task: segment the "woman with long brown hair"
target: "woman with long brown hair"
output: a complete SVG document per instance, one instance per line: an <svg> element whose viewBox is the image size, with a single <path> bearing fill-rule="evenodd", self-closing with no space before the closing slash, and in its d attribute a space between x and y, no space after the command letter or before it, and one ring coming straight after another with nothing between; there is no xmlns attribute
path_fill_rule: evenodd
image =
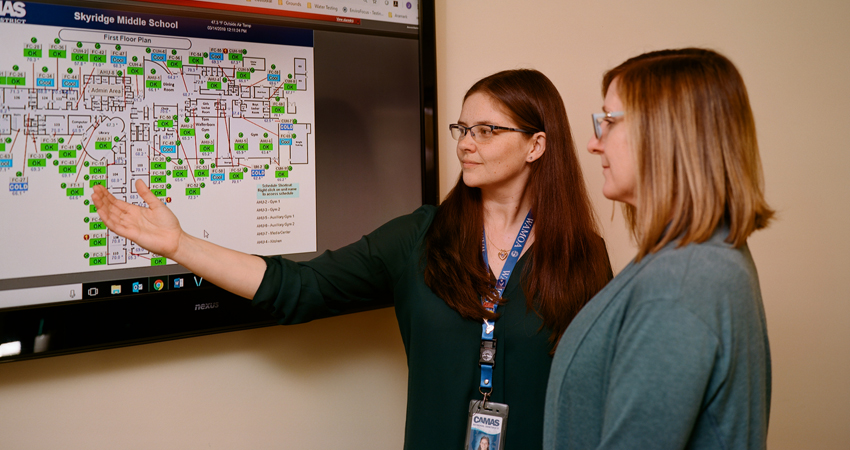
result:
<svg viewBox="0 0 850 450"><path fill-rule="evenodd" d="M764 198L754 121L743 79L728 58L710 50L689 48L651 52L632 58L605 74L603 81L604 111L593 115L595 135L588 144L588 151L600 156L605 181L602 191L607 198L623 203L626 220L639 247L637 257L588 303L563 335L553 361L547 395L544 449L754 449L765 448L771 389L770 352L757 272L746 239L755 231L766 227L774 213Z"/></svg>
<svg viewBox="0 0 850 450"><path fill-rule="evenodd" d="M408 359L409 375L405 449L474 448L473 438L487 436L490 443L520 448L541 447L544 395L554 343L581 307L612 277L605 247L598 234L578 163L562 99L549 79L535 70L512 70L494 74L476 83L466 94L458 123L450 126L463 172L456 186L439 207L424 206L409 215L396 218L355 243L307 262L296 263L280 257L258 257L225 249L185 234L170 211L140 182L136 186L150 208L138 208L118 201L99 187L92 198L109 229L179 263L217 285L250 299L276 316L281 324L300 323L378 302L393 302Z"/></svg>

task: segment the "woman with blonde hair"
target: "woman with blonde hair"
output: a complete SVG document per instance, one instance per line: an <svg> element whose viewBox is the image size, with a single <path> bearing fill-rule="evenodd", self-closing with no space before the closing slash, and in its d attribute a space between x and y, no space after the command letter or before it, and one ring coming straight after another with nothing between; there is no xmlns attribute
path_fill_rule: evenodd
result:
<svg viewBox="0 0 850 450"><path fill-rule="evenodd" d="M562 336L550 371L544 429L544 449L698 449L765 448L769 412L771 379L769 346L757 272L746 242L751 233L767 226L774 213L765 202L754 122L744 82L734 65L725 57L711 50L689 48L651 52L632 58L606 73L603 80L604 112L592 115L595 133L587 149L600 157L605 179L603 195L623 204L626 220L639 248L635 259L586 305Z"/></svg>

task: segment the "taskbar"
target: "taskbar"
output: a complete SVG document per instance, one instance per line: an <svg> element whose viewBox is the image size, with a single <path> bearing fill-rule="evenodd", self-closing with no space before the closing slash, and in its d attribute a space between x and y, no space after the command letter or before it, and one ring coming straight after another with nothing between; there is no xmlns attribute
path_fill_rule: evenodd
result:
<svg viewBox="0 0 850 450"><path fill-rule="evenodd" d="M202 277L190 273L182 274L168 275L149 277L142 277L87 283L82 283L82 299L86 300L114 298L116 297L155 293L164 291L193 290L214 287L211 283L206 282Z"/></svg>

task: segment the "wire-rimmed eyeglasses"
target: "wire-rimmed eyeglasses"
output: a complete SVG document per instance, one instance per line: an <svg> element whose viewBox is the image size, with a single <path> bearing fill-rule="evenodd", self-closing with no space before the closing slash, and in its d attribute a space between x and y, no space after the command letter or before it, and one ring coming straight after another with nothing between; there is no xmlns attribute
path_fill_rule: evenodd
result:
<svg viewBox="0 0 850 450"><path fill-rule="evenodd" d="M449 126L452 138L459 141L469 132L471 133L473 139L479 143L484 143L490 140L495 134L495 130L519 132L529 134L533 134L533 132L521 129L485 124L479 124L467 127L459 124L450 124Z"/></svg>
<svg viewBox="0 0 850 450"><path fill-rule="evenodd" d="M610 119L618 117L622 117L625 113L624 111L617 111L619 112L596 113L592 114L593 123L595 135L597 139L601 139L603 134L602 123Z"/></svg>

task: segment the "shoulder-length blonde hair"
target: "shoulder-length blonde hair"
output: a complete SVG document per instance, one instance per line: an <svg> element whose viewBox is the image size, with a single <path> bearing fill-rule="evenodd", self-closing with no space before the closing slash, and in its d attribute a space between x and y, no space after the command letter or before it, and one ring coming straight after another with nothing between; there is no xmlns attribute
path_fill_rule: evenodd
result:
<svg viewBox="0 0 850 450"><path fill-rule="evenodd" d="M678 238L678 246L707 241L719 225L726 223L731 229L726 241L739 248L751 233L767 226L774 213L764 199L762 174L754 121L745 86L739 72L727 58L711 50L687 48L650 52L630 59L606 73L603 79L603 96L615 78L629 125L629 142L637 164L636 205L623 205L626 219L639 248L637 260Z"/></svg>

